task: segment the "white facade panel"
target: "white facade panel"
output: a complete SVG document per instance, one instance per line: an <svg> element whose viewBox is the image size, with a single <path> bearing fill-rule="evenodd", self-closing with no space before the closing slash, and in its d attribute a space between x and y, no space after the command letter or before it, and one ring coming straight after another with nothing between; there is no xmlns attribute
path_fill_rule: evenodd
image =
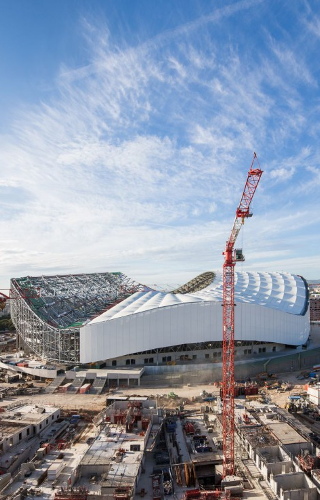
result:
<svg viewBox="0 0 320 500"><path fill-rule="evenodd" d="M80 362L85 363L127 355L137 352L187 343L218 341L222 341L222 311L221 302L214 301L200 301L193 303L180 303L165 307L157 308L112 319L90 323L80 329ZM301 345L307 341L309 334L309 314L299 315L289 314L278 309L245 303L237 303L235 314L235 340L271 342L293 345Z"/></svg>

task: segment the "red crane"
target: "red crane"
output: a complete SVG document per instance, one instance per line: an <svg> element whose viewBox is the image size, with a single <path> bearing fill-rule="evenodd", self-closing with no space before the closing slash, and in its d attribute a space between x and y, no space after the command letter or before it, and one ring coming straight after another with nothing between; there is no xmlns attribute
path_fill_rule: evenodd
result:
<svg viewBox="0 0 320 500"><path fill-rule="evenodd" d="M261 168L254 168L255 161L259 162L255 152L253 158L248 174L247 179L239 205L236 210L236 214L232 230L224 251L223 278L223 362L222 388L223 408L223 477L235 474L234 473L234 391L235 387L234 366L234 268L237 261L244 261L242 250L234 249L235 242L245 219L252 216L250 212L250 205L262 174Z"/></svg>
<svg viewBox="0 0 320 500"><path fill-rule="evenodd" d="M5 294L0 291L0 310L3 310L4 309L6 305L6 301L10 299L10 297L9 296Z"/></svg>

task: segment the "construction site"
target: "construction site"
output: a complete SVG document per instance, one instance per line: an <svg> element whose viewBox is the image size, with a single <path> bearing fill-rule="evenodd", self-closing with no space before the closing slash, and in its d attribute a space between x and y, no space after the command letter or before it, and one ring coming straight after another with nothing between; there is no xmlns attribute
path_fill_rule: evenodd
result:
<svg viewBox="0 0 320 500"><path fill-rule="evenodd" d="M134 389L119 389L98 396L87 394L74 395L72 402L78 398L78 404L70 405L68 393L56 393L53 407L49 402L54 395L44 393L32 396L32 402L21 394L14 401L1 403L1 475L0 480L1 498L17 500L36 496L44 499L93 500L98 497L107 500L167 499L270 498L318 499L320 484L320 418L319 405L311 401L316 384L312 377L306 381L297 379L301 374L294 373L283 379L262 377L249 383L236 384L236 396L234 400L234 475L223 475L223 407L221 383L208 386L185 386L166 392L164 387L158 388L159 393L143 387L134 395Z"/></svg>

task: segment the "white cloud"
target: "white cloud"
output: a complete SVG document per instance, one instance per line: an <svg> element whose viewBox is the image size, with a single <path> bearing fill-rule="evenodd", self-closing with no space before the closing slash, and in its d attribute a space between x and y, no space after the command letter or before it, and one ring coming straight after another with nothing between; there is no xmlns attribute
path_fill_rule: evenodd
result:
<svg viewBox="0 0 320 500"><path fill-rule="evenodd" d="M297 57L297 54L283 46L279 46L277 42L273 48L274 54L278 59L281 65L282 70L291 78L298 80L303 81L313 86L317 86L317 80L311 73L304 61L301 57Z"/></svg>
<svg viewBox="0 0 320 500"><path fill-rule="evenodd" d="M30 274L106 270L116 269L144 279L167 277L171 281L187 281L195 273L221 266L221 253L229 234L254 150L258 152L265 173L255 199L259 216L248 223L248 234L258 235L261 240L257 246L260 250L268 239L279 242L284 231L291 243L310 217L306 203L300 199L301 207L292 209L292 198L307 192L314 195L319 184L317 143L318 134L314 128L313 144L308 134L310 114L313 109L296 85L298 80L314 87L316 72L283 46L268 45L256 53L239 48L232 31L222 40L211 29L244 12L252 13L260 1L242 1L224 7L167 32L163 32L135 47L115 42L107 28L103 31L83 20L89 58L88 64L79 68L61 67L52 96L40 104L26 107L17 114L10 132L0 138L4 170L0 183L2 212L6 214L0 225L3 252L0 258L0 269L5 277ZM291 256L286 249L276 255L268 247L262 266L273 263L285 266L289 254L290 264L301 262L309 270L308 259ZM299 62L304 75L299 74ZM287 73L295 77L288 81ZM281 204L281 218L277 204Z"/></svg>
<svg viewBox="0 0 320 500"><path fill-rule="evenodd" d="M311 20L305 21L305 25L308 31L317 38L320 38L320 19L319 15L316 15L316 14L312 9L310 13L311 15Z"/></svg>
<svg viewBox="0 0 320 500"><path fill-rule="evenodd" d="M282 168L275 169L270 172L270 177L272 178L276 178L276 179L281 181L285 181L289 179L293 176L295 172L295 168L293 167L291 167L285 168L284 167Z"/></svg>

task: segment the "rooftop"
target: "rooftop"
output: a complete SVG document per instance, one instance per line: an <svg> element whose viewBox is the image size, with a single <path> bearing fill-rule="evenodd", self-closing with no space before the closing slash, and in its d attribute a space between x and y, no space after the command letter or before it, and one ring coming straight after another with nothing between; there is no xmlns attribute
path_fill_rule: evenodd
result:
<svg viewBox="0 0 320 500"><path fill-rule="evenodd" d="M78 328L89 319L99 314L138 290L146 289L143 285L136 283L124 274L119 272L106 273L47 276L33 277L29 276L20 278L12 279L12 292L17 294L24 299L38 317L56 328Z"/></svg>
<svg viewBox="0 0 320 500"><path fill-rule="evenodd" d="M253 304L263 306L296 315L304 315L307 309L308 303L307 285L302 277L287 273L247 272L235 272L235 302ZM222 302L223 288L222 274L218 272L212 275L212 281L204 288L191 293L169 293L152 290L138 291L127 298L93 319L92 323L104 321L144 312L149 310L187 303L206 302Z"/></svg>

